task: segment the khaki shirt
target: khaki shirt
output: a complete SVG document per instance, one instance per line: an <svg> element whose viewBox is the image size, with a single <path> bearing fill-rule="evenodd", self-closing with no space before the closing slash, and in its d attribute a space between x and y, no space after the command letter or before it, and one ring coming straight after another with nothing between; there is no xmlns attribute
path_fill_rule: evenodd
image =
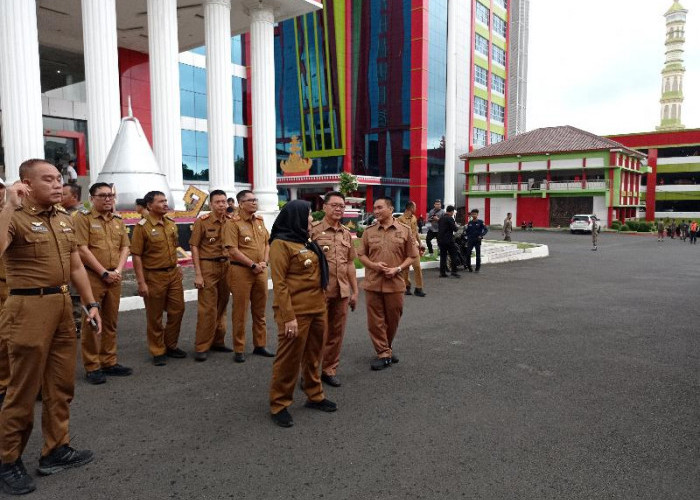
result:
<svg viewBox="0 0 700 500"><path fill-rule="evenodd" d="M262 216L256 215L249 216L242 212L240 218L234 218L224 229L223 243L225 248L236 248L241 251L244 255L256 263L264 261L265 257L265 250L268 244L269 234L264 224Z"/></svg>
<svg viewBox="0 0 700 500"><path fill-rule="evenodd" d="M118 267L122 248L130 246L127 230L120 216L112 213L105 215L99 213L94 208L90 210L81 210L73 218L75 227L77 244L81 246L87 246L89 250L103 267L112 271Z"/></svg>
<svg viewBox="0 0 700 500"><path fill-rule="evenodd" d="M17 207L12 216L8 230L10 243L5 253L7 276L7 282L10 289L20 289L58 286L70 283L71 261L71 253L77 249L75 233L73 227L73 220L62 207L52 206L46 210L28 206Z"/></svg>
<svg viewBox="0 0 700 500"><path fill-rule="evenodd" d="M320 283L319 257L311 250L306 248L304 244L275 239L272 243L270 249L270 267L274 293L273 308L278 311L283 322L287 322L296 319L297 315L322 313L326 310L325 295Z"/></svg>
<svg viewBox="0 0 700 500"><path fill-rule="evenodd" d="M178 230L176 224L168 216L164 216L162 222L157 222L153 216L147 215L138 222L134 227L131 245L131 253L141 257L143 268L147 270L169 268L177 265Z"/></svg>
<svg viewBox="0 0 700 500"><path fill-rule="evenodd" d="M350 231L343 225L336 229L324 220L312 223L311 239L316 242L323 252L327 260L329 268L329 281L326 293L327 298L350 297L353 291L350 281L350 274L354 271L354 260L356 255ZM349 265L353 267L349 269Z"/></svg>
<svg viewBox="0 0 700 500"><path fill-rule="evenodd" d="M362 242L357 253L359 257L363 255L373 262L383 262L390 268L399 267L407 257L415 258L419 256L417 243L411 234L409 227L394 219L389 227L384 229L379 222L365 229L362 238ZM363 288L368 291L383 292L387 293L405 291L406 287L401 273L397 273L391 278L386 278L383 273L367 268L365 272L365 278L363 282Z"/></svg>
<svg viewBox="0 0 700 500"><path fill-rule="evenodd" d="M224 229L230 220L227 216L220 220L213 214L206 214L195 220L189 244L198 248L200 259L214 259L226 256L222 240Z"/></svg>
<svg viewBox="0 0 700 500"><path fill-rule="evenodd" d="M412 235L416 242L420 243L419 231L418 230L417 219L414 214L409 217L405 213L400 216L397 219L405 225L409 227Z"/></svg>

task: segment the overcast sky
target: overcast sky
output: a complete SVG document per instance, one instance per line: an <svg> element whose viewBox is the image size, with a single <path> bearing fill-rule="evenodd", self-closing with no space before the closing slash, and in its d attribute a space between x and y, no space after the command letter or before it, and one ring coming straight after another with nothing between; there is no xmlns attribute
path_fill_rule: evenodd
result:
<svg viewBox="0 0 700 500"><path fill-rule="evenodd" d="M546 126L571 125L600 135L652 131L660 122L661 71L664 63L665 20L663 15L672 4L671 0L531 0L527 110L527 130ZM685 67L682 121L686 128L700 128L700 0L681 0L681 4L688 9L684 58Z"/></svg>

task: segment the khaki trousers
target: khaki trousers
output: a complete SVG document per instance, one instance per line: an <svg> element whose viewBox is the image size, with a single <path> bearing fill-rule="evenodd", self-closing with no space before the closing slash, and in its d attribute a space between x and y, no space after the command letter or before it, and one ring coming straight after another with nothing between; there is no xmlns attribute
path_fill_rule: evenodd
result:
<svg viewBox="0 0 700 500"><path fill-rule="evenodd" d="M165 355L167 349L177 349L181 323L185 308L182 280L179 268L175 268L169 271L154 271L144 270L144 277L149 290L149 296L144 298L147 320L147 339L150 355L155 356ZM167 322L163 328L163 312L167 313Z"/></svg>
<svg viewBox="0 0 700 500"><path fill-rule="evenodd" d="M195 341L195 352L208 352L212 345L223 346L225 342L226 328L225 315L230 293L227 278L229 265L228 261L220 262L204 260L200 260L200 267L205 287L198 290L198 308Z"/></svg>
<svg viewBox="0 0 700 500"><path fill-rule="evenodd" d="M102 320L102 333L98 336L83 313L81 333L82 358L86 373L100 369L113 366L117 363L117 326L121 289L121 283L107 284L94 273L88 271L89 280L95 301L101 305L100 315Z"/></svg>
<svg viewBox="0 0 700 500"><path fill-rule="evenodd" d="M0 416L0 460L4 463L10 463L21 457L33 427L36 396L41 388L42 394L42 431L44 442L41 454L45 455L58 447L69 443L69 406L74 394L75 365L77 342L70 294L53 294L41 296L10 296L0 316L0 331L6 343L9 358L10 374L6 395Z"/></svg>
<svg viewBox="0 0 700 500"><path fill-rule="evenodd" d="M404 292L392 292L388 293L369 291L365 291L368 329L372 343L379 358L388 358L392 356L392 344L396 334L403 309Z"/></svg>
<svg viewBox="0 0 700 500"><path fill-rule="evenodd" d="M298 324L298 335L293 339L288 339L284 334L284 323L275 310L275 318L278 328L278 345L276 357L273 364L273 370L270 391L270 409L272 414L278 413L293 404L293 392L301 370L304 383L303 390L310 401L319 402L325 398L320 377L321 356L326 325L326 312L313 315L300 315L296 317Z"/></svg>
<svg viewBox="0 0 700 500"><path fill-rule="evenodd" d="M349 298L338 298L328 298L326 301L328 317L322 358L323 362L322 369L322 373L333 376L335 375L339 364L341 348L346 326Z"/></svg>
<svg viewBox="0 0 700 500"><path fill-rule="evenodd" d="M252 329L254 347L266 347L266 327L265 310L267 301L268 285L268 276L266 271L256 274L244 266L230 265L229 276L229 287L233 296L232 324L235 353L244 353L246 344L245 327L247 310L250 305L253 324Z"/></svg>
<svg viewBox="0 0 700 500"><path fill-rule="evenodd" d="M417 257L411 262L410 267L412 267L414 271L416 285L416 288L423 289L423 279L420 261L420 257L421 256ZM411 284L409 273L409 268L402 271L402 276L405 284L407 288L410 288Z"/></svg>

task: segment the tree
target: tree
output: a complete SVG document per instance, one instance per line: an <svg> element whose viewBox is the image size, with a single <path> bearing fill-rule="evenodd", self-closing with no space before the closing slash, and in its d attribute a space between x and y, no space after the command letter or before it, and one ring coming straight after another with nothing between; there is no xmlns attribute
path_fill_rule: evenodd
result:
<svg viewBox="0 0 700 500"><path fill-rule="evenodd" d="M344 172L339 175L339 189L340 193L347 197L354 192L357 191L359 185L357 181L357 176Z"/></svg>

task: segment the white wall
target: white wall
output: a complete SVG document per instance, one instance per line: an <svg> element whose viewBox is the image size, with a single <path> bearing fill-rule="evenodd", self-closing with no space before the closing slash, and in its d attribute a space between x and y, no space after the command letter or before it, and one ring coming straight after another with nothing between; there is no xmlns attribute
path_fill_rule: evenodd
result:
<svg viewBox="0 0 700 500"><path fill-rule="evenodd" d="M455 200L457 208L463 206L464 202L463 190L465 185L464 164L463 160L458 160L459 156L468 152L470 131L469 126L469 119L471 111L471 106L469 94L470 88L470 78L472 62L470 51L471 47L470 43L471 39L470 33L471 21L471 2L460 0L450 0L457 1L455 15L458 25L449 29L456 29L456 76L457 80L456 97L456 128L455 147L456 159L454 164L455 172Z"/></svg>
<svg viewBox="0 0 700 500"><path fill-rule="evenodd" d="M517 219L517 200L514 198L491 198L490 205L490 222L493 224L502 224L503 220L505 219L508 212L512 213L512 218L514 226Z"/></svg>
<svg viewBox="0 0 700 500"><path fill-rule="evenodd" d="M484 212L485 202L484 198L469 197L467 209L467 213L474 209L479 209L479 218L483 220ZM461 200L464 200L464 196L462 196Z"/></svg>
<svg viewBox="0 0 700 500"><path fill-rule="evenodd" d="M599 221L603 227L609 226L608 215L608 210L606 204L605 196L593 196L593 214L596 215Z"/></svg>

